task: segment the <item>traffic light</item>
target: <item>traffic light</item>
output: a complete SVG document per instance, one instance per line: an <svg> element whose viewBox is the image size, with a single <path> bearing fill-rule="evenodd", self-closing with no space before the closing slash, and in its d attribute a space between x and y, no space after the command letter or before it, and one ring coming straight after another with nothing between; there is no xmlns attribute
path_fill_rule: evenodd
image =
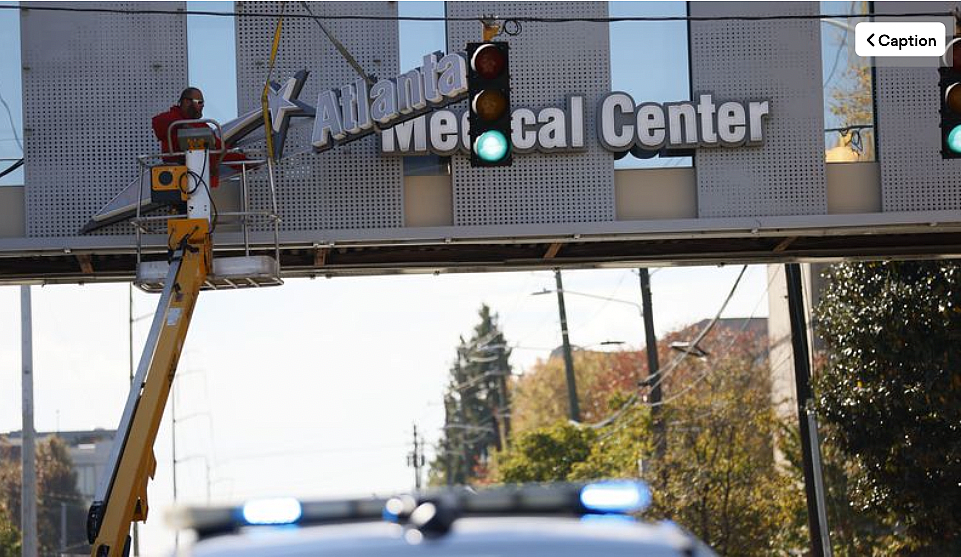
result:
<svg viewBox="0 0 961 557"><path fill-rule="evenodd" d="M961 48L957 48L958 44L954 44L952 65L939 68L940 77L939 82L941 105L941 130L942 144L941 151L942 159L956 159L961 158Z"/></svg>
<svg viewBox="0 0 961 557"><path fill-rule="evenodd" d="M511 166L512 160L510 90L509 61L509 45L504 42L467 43L468 69L470 158L472 167Z"/></svg>

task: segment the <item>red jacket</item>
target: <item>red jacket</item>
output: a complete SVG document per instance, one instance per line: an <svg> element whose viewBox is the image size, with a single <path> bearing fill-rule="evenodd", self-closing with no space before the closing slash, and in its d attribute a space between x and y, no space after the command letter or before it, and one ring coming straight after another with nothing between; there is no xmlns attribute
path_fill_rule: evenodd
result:
<svg viewBox="0 0 961 557"><path fill-rule="evenodd" d="M178 106L173 106L166 112L160 113L152 118L152 126L156 137L161 143L161 148L162 152L167 153L179 151L178 142L178 129L183 126L197 128L208 127L205 123L199 123L185 124L174 129L171 134L173 146L167 144L168 130L175 121L189 119ZM215 149L220 149L221 143L218 137L216 141Z"/></svg>
<svg viewBox="0 0 961 557"><path fill-rule="evenodd" d="M174 146L168 145L167 139L168 130L175 121L189 119L176 104L166 112L158 114L152 118L152 127L156 137L160 141L162 153L179 152L178 141L178 130L182 127L192 127L197 128L210 127L206 124L198 122L189 124L180 125L172 130L170 135ZM213 157L211 172L211 187L217 187L219 182L218 176L219 172L219 164L221 160L245 160L245 155L238 153L229 153L225 156L221 155ZM164 161L183 164L182 157L164 157ZM216 137L214 149L221 149L221 139Z"/></svg>

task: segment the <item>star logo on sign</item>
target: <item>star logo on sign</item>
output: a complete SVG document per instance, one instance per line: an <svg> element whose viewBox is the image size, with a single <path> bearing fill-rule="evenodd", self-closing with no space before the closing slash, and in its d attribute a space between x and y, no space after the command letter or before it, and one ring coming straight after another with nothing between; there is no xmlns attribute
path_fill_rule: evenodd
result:
<svg viewBox="0 0 961 557"><path fill-rule="evenodd" d="M274 148L274 156L276 160L282 157L285 141L291 118L296 117L313 117L316 109L298 100L309 73L305 70L301 70L282 85L272 81L268 84L267 99L267 107L270 117ZM257 108L222 126L225 144L233 145L257 129L264 129L264 115L261 108Z"/></svg>

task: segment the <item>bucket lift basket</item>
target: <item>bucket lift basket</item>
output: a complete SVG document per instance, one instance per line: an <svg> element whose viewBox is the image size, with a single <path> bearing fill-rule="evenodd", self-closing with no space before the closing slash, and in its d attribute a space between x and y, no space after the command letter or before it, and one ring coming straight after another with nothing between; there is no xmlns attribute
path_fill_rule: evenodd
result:
<svg viewBox="0 0 961 557"><path fill-rule="evenodd" d="M272 167L263 159L245 159L234 161L224 161L220 164L236 169L240 182L240 211L216 212L216 224L222 227L231 224L239 224L243 244L230 246L231 254L218 256L218 251L225 253L215 245L212 269L201 290L217 290L266 287L283 284L280 274L279 230L280 226ZM136 227L137 272L134 284L144 292L157 293L162 292L170 264L165 260L144 260L143 237L149 234L166 234L167 222L172 219L186 218L187 214L143 215L138 204L136 217L129 221ZM248 175L252 168L268 165L269 185L269 210L251 210L249 206L249 194ZM272 232L272 245L262 242L255 246L251 246L250 227L267 222ZM158 163L159 155L138 156L141 188L148 184L151 167ZM219 154L223 151L217 150L210 154Z"/></svg>

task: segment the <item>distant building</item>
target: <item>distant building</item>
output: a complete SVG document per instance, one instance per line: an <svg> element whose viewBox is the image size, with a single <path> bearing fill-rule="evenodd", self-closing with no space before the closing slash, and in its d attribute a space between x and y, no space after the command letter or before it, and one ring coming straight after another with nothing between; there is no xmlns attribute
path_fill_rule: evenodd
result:
<svg viewBox="0 0 961 557"><path fill-rule="evenodd" d="M78 492L88 503L92 502L100 476L106 468L112 443L116 432L115 430L97 429L90 431L37 432L37 438L38 442L53 436L59 436L66 444L76 472ZM21 454L22 438L22 431L17 431L4 434L0 434L0 453L5 458L19 459Z"/></svg>
<svg viewBox="0 0 961 557"><path fill-rule="evenodd" d="M769 293L769 322L770 334L769 339L772 385L772 401L780 417L793 420L797 420L797 398L791 328L787 299L787 285L783 265L768 265ZM800 267L804 300L805 323L809 349L809 359L813 360L815 354L824 349L823 341L814 333L812 314L819 301L826 280L820 275L827 268L827 264L802 264ZM812 376L818 371L811 365Z"/></svg>

